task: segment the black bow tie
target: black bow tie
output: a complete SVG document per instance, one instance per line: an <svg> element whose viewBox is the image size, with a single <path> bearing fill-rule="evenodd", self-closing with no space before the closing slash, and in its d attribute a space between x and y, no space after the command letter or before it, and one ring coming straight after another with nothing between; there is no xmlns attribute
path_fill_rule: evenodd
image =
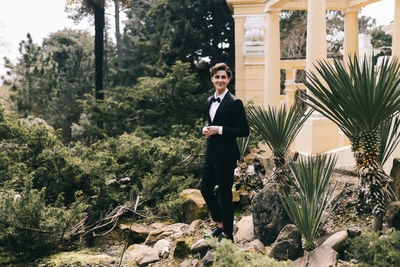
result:
<svg viewBox="0 0 400 267"><path fill-rule="evenodd" d="M217 98L212 97L211 101L214 102L216 101L220 103L221 102L220 98L217 97Z"/></svg>

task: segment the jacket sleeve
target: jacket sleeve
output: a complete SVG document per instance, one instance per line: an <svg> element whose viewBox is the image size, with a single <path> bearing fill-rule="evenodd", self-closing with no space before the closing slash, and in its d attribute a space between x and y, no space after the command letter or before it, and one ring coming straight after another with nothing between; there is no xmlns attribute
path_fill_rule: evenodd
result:
<svg viewBox="0 0 400 267"><path fill-rule="evenodd" d="M240 99L236 99L232 104L233 104L232 113L232 117L234 122L234 126L230 127L224 126L222 136L231 137L245 137L249 135L249 127L242 101Z"/></svg>

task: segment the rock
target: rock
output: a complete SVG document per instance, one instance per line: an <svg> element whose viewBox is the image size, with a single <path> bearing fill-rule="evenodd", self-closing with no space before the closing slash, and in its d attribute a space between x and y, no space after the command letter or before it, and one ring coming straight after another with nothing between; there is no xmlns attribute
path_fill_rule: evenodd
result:
<svg viewBox="0 0 400 267"><path fill-rule="evenodd" d="M161 239L155 243L154 247L150 248L149 247L144 251L140 251L143 252L142 254L137 256L136 259L136 263L140 266L146 266L151 263L157 262L158 261L162 258L167 258L169 253L169 247L171 243L170 241L163 239Z"/></svg>
<svg viewBox="0 0 400 267"><path fill-rule="evenodd" d="M184 260L181 264L180 262L179 267L192 267L192 261L191 259L188 259Z"/></svg>
<svg viewBox="0 0 400 267"><path fill-rule="evenodd" d="M145 241L145 245L152 245L158 241L159 240L168 237L170 237L174 239L178 238L183 235L184 230L190 227L186 224L181 223L177 223L175 224L168 225L164 227L150 232L146 240Z"/></svg>
<svg viewBox="0 0 400 267"><path fill-rule="evenodd" d="M242 205L246 205L250 203L250 195L248 191L244 190L245 191L241 191L240 194L240 199L239 203Z"/></svg>
<svg viewBox="0 0 400 267"><path fill-rule="evenodd" d="M279 197L279 188L277 184L267 184L260 192L256 194L252 201L252 210L254 230L255 237L259 239L265 245L269 245L273 243L281 230L286 225L290 222L289 218L284 210Z"/></svg>
<svg viewBox="0 0 400 267"><path fill-rule="evenodd" d="M185 241L186 240L179 240L177 241L176 242L174 252L174 258L178 258L182 259L187 257L187 256L190 252L191 251L188 245Z"/></svg>
<svg viewBox="0 0 400 267"><path fill-rule="evenodd" d="M400 229L400 201L396 201L389 204L388 208L385 215L386 215L386 219L389 227L392 227L398 230Z"/></svg>
<svg viewBox="0 0 400 267"><path fill-rule="evenodd" d="M179 198L186 200L183 213L184 219L186 223L190 223L195 220L200 219L206 218L208 214L208 209L204 199L202 195L201 194L200 190L196 189L187 189L185 190L184 190L180 193Z"/></svg>
<svg viewBox="0 0 400 267"><path fill-rule="evenodd" d="M160 258L158 254L154 251L149 251L151 252L146 253L143 258L139 259L136 263L140 266L147 266L148 264L156 262L160 260Z"/></svg>
<svg viewBox="0 0 400 267"><path fill-rule="evenodd" d="M347 233L349 238L353 238L361 235L362 231L363 230L359 227L352 227L347 229Z"/></svg>
<svg viewBox="0 0 400 267"><path fill-rule="evenodd" d="M191 246L190 250L192 254L194 254L199 253L204 255L210 248L209 244L208 243L205 239L200 239Z"/></svg>
<svg viewBox="0 0 400 267"><path fill-rule="evenodd" d="M144 245L136 244L128 247L123 256L123 260L124 266L129 266L127 265L133 262L134 264L135 262L143 257L144 257L145 253L151 250L152 248L148 246Z"/></svg>
<svg viewBox="0 0 400 267"><path fill-rule="evenodd" d="M113 257L109 255L103 254L96 254L92 252L86 250L84 251L60 252L51 256L52 257L42 259L40 266L75 266L96 267L101 266L106 267L110 267L115 266L119 261L118 257ZM18 264L18 266L39 266L37 265L32 265L26 262L22 265ZM12 266L5 264L7 263L2 262L1 266Z"/></svg>
<svg viewBox="0 0 400 267"><path fill-rule="evenodd" d="M302 267L329 267L336 266L337 262L338 255L337 251L342 248L348 236L347 231L339 231L328 238L325 242L315 249L303 257L298 259L294 262L295 266Z"/></svg>
<svg viewBox="0 0 400 267"><path fill-rule="evenodd" d="M135 244L144 242L148 236L151 230L152 229L148 226L136 223L133 223L128 225L126 224L121 224L119 225L119 229L123 232L127 232L129 233L128 238L128 244Z"/></svg>
<svg viewBox="0 0 400 267"><path fill-rule="evenodd" d="M169 247L171 243L171 242L165 239L160 239L162 240L157 241L152 249L154 252L158 253L159 257L164 258L168 257L169 253Z"/></svg>
<svg viewBox="0 0 400 267"><path fill-rule="evenodd" d="M211 250L207 252L207 253L202 260L201 265L202 266L211 266L214 262L215 257L214 256L214 252Z"/></svg>
<svg viewBox="0 0 400 267"><path fill-rule="evenodd" d="M155 222L149 225L149 227L153 230L160 229L166 227L167 225L163 223L159 222Z"/></svg>
<svg viewBox="0 0 400 267"><path fill-rule="evenodd" d="M288 224L282 229L272 247L269 256L278 260L294 260L300 257L303 252L301 240L301 233L294 224Z"/></svg>
<svg viewBox="0 0 400 267"><path fill-rule="evenodd" d="M198 228L204 223L204 221L200 219L194 221L189 225L188 232L190 234L197 232Z"/></svg>
<svg viewBox="0 0 400 267"><path fill-rule="evenodd" d="M321 246L327 246L335 250L335 251L339 251L343 246L348 236L348 235L347 231L343 230L345 231L339 231L332 235L326 240L324 242Z"/></svg>
<svg viewBox="0 0 400 267"><path fill-rule="evenodd" d="M400 159L398 158L394 158L392 168L390 172L390 176L394 179L393 180L391 183L393 184L393 190L395 194L398 199L400 198Z"/></svg>
<svg viewBox="0 0 400 267"><path fill-rule="evenodd" d="M336 266L337 262L338 253L336 251L329 247L325 246L320 246L315 249L304 256L294 261L294 266L299 267L331 267Z"/></svg>
<svg viewBox="0 0 400 267"><path fill-rule="evenodd" d="M254 229L252 216L251 215L249 216L242 217L242 219L237 223L238 229L237 234L236 232L235 238L236 242L250 241L254 240Z"/></svg>
<svg viewBox="0 0 400 267"><path fill-rule="evenodd" d="M243 251L255 253L259 253L264 254L264 250L265 248L263 244L260 240L256 239L257 240L254 240L249 243L245 244L244 248L243 246Z"/></svg>
<svg viewBox="0 0 400 267"><path fill-rule="evenodd" d="M251 176L256 174L255 171L255 169L253 165L248 165L247 170L247 175Z"/></svg>

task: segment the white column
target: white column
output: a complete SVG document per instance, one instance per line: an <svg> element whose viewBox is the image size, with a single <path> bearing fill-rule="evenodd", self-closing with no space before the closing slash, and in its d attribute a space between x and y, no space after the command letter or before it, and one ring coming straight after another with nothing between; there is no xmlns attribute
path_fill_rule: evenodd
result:
<svg viewBox="0 0 400 267"><path fill-rule="evenodd" d="M267 107L269 105L278 107L280 104L280 35L279 18L279 14L280 10L266 10L267 23L266 27L265 56L265 75L264 98L264 107Z"/></svg>
<svg viewBox="0 0 400 267"><path fill-rule="evenodd" d="M395 56L400 57L400 0L395 0L394 20L393 25L392 44L392 56Z"/></svg>
<svg viewBox="0 0 400 267"><path fill-rule="evenodd" d="M345 63L348 63L349 59L349 55L350 56L352 60L354 57L354 53L358 58L358 46L359 48L358 41L358 10L350 9L344 11L344 51L343 58Z"/></svg>
<svg viewBox="0 0 400 267"><path fill-rule="evenodd" d="M313 64L318 60L325 59L327 58L326 37L326 0L308 0L307 28L306 58L306 71L313 71L314 69Z"/></svg>

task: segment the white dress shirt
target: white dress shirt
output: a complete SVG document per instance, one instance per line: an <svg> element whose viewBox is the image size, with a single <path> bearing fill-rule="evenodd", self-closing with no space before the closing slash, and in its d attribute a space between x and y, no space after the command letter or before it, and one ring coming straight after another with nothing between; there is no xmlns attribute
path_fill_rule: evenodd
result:
<svg viewBox="0 0 400 267"><path fill-rule="evenodd" d="M220 100L220 102L216 101L212 102L210 106L209 113L210 119L211 117L211 122L213 121L217 110L220 104L228 91L228 89L226 89L223 93L218 96L217 96L215 91L214 96L214 98L219 98ZM223 127L221 126L217 126L219 127L218 132L219 135L222 135L223 129ZM205 126L203 129L203 133L204 131L208 126Z"/></svg>

